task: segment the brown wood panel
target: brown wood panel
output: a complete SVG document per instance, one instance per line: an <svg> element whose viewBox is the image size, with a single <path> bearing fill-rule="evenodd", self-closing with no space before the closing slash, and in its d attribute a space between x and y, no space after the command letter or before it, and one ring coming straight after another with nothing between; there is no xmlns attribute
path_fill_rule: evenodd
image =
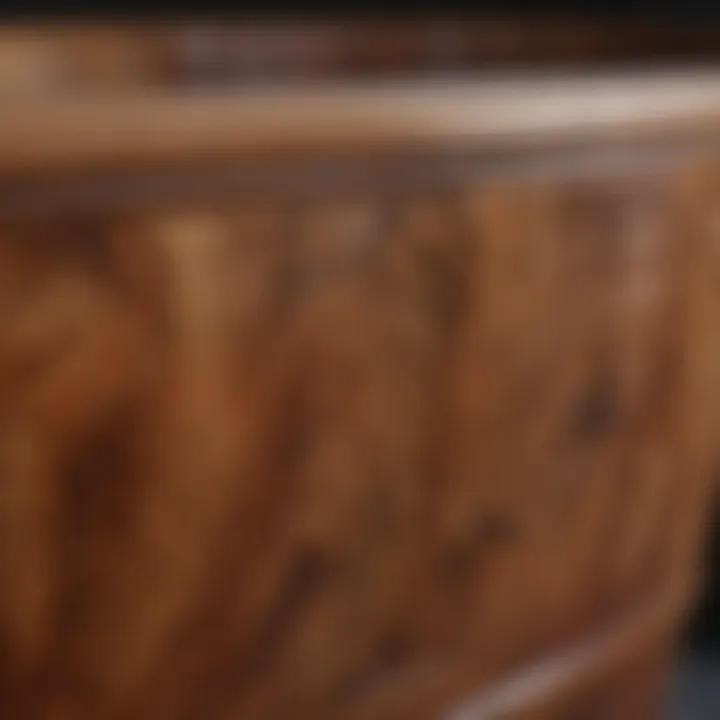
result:
<svg viewBox="0 0 720 720"><path fill-rule="evenodd" d="M395 198L369 192L305 202L244 200L228 205L9 218L0 225L3 331L0 347L2 495L3 718L345 717L403 695L421 704L425 688L442 705L454 693L480 686L614 623L615 615L630 608L641 616L656 595L669 603L660 631L675 623L684 605L684 579L672 566L674 504L696 484L683 443L688 379L688 279L698 260L677 230L689 211L672 176L473 186Z"/></svg>

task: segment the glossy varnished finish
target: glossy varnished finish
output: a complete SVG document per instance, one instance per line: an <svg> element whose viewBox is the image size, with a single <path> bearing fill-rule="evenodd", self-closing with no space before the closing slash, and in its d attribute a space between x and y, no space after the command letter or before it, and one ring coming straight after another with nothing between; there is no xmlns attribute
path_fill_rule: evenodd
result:
<svg viewBox="0 0 720 720"><path fill-rule="evenodd" d="M46 155L27 145L3 157L0 229L0 585L0 715L9 720L236 720L387 720L499 718L615 720L656 717L685 609L694 593L698 549L714 467L717 419L717 201L712 94L701 113L658 113L658 105L584 125L571 143L547 127L487 125L465 90L452 107L470 103L461 130L417 115L404 142L399 119L373 155L389 107L364 109L372 131L337 128L327 147L297 131L284 146L280 130L266 130L252 151L251 123L233 128L224 160L207 107L183 140L181 117L159 149L141 141L142 106L117 152L108 129L88 127L89 154L62 154L62 141L83 145L77 128L47 125ZM13 107L10 135L41 138L41 124L22 130L33 104ZM602 163L614 153L638 152L637 162ZM298 109L306 130L322 112ZM461 171L447 171L463 148L469 150ZM701 126L705 150L691 148ZM430 155L418 140L436 140ZM394 116L408 123L406 105Z"/></svg>

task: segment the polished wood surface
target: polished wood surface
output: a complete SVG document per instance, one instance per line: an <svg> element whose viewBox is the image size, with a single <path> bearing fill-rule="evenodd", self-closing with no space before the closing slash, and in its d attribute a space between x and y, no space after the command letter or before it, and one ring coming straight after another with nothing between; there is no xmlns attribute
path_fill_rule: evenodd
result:
<svg viewBox="0 0 720 720"><path fill-rule="evenodd" d="M0 118L0 469L0 716L9 720L394 720L494 718L632 720L657 717L678 634L698 583L698 550L717 461L717 429L720 418L718 252L720 77L706 76L620 82L575 80L589 106L561 83L527 80L440 91L419 88L267 91L200 100L169 95L15 100Z"/></svg>

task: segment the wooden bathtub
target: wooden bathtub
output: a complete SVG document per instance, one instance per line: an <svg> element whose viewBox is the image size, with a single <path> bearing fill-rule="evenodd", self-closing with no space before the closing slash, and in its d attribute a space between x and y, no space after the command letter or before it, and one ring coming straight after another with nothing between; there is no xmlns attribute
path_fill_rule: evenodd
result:
<svg viewBox="0 0 720 720"><path fill-rule="evenodd" d="M157 86L119 82L58 92L42 91L47 63L0 98L0 716L5 720L476 720L488 718L627 720L657 719L685 616L696 593L700 550L717 460L720 282L720 74L716 70L487 73L458 78L310 82L287 85Z"/></svg>

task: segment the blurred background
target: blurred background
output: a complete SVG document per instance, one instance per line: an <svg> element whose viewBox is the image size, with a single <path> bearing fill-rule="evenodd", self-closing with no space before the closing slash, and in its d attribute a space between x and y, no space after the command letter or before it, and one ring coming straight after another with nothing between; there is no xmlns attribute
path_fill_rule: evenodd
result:
<svg viewBox="0 0 720 720"><path fill-rule="evenodd" d="M600 69L659 65L684 67L713 62L720 55L720 29L717 24L659 14L650 18L637 16L583 19L577 17L505 15L485 17L343 20L315 18L225 22L221 19L165 22L82 22L75 20L38 22L28 18L7 19L0 27L0 90L21 92L93 89L100 91L124 88L271 83L282 84L312 80L362 79L439 78L497 70Z"/></svg>

